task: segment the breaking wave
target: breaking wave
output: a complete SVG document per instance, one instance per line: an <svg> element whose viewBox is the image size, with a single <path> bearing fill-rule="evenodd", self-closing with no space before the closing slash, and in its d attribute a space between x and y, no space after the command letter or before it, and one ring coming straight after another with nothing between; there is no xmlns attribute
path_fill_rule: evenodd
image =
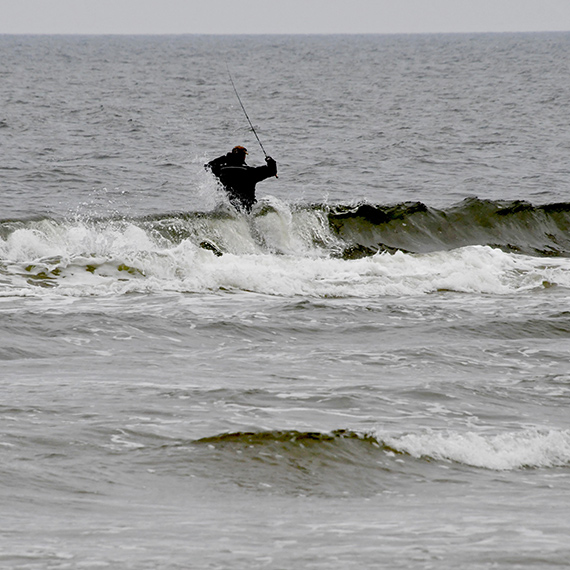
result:
<svg viewBox="0 0 570 570"><path fill-rule="evenodd" d="M549 468L570 466L570 431L532 429L495 435L486 435L470 432L466 433L427 431L419 434L389 435L381 432L359 433L348 430L337 430L329 433L289 431L249 432L228 433L196 440L194 445L209 446L212 451L240 451L262 461L272 462L277 459L306 456L317 463L328 461L355 464L370 461L381 469L394 468L394 460L399 457L431 462L452 462L462 465L492 470L512 470L526 468Z"/></svg>
<svg viewBox="0 0 570 570"><path fill-rule="evenodd" d="M524 202L495 202L470 199L446 210L436 210L417 202L382 207L365 203L353 205L287 205L271 197L259 203L250 217L224 206L210 212L170 213L139 217L124 217L56 219L44 218L0 221L0 295L27 295L50 289L66 295L94 295L162 291L197 292L223 290L243 290L275 295L301 295L329 297L424 294L442 290L504 294L537 287L570 286L570 203L533 206Z"/></svg>
<svg viewBox="0 0 570 570"><path fill-rule="evenodd" d="M427 431L420 433L393 435L380 432L360 433L348 430L337 430L329 433L286 430L279 431L241 432L221 434L178 445L175 452L169 448L166 469L185 470L196 476L212 478L223 484L236 485L250 490L312 495L358 496L375 494L384 491L397 493L400 486L405 490L410 481L439 479L443 477L457 481L465 480L473 468L492 472L537 469L568 468L570 464L570 432L562 430L528 430L491 435L469 433Z"/></svg>

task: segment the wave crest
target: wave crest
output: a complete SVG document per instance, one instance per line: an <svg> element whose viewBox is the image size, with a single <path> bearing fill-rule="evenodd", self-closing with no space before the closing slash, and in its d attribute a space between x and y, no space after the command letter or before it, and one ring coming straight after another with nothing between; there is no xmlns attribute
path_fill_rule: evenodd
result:
<svg viewBox="0 0 570 570"><path fill-rule="evenodd" d="M527 430L522 432L493 435L427 432L422 434L411 434L394 437L384 437L383 441L401 452L416 458L427 458L439 461L446 460L465 465L493 470L512 470L524 468L541 468L562 467L570 465L570 431L550 430Z"/></svg>

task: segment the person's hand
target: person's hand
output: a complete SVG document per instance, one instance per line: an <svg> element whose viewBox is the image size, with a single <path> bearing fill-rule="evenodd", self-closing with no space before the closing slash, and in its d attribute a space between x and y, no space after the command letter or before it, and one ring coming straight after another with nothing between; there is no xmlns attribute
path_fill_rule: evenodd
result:
<svg viewBox="0 0 570 570"><path fill-rule="evenodd" d="M277 168L276 161L272 158L270 156L266 156L265 160L266 160L267 165L271 168L274 169L275 173L274 175L277 179L278 178L277 173Z"/></svg>

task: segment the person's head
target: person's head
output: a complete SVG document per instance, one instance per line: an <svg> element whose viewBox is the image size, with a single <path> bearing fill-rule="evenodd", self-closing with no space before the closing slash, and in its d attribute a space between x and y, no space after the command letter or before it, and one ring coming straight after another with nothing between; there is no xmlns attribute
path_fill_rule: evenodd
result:
<svg viewBox="0 0 570 570"><path fill-rule="evenodd" d="M232 150L232 157L235 158L236 162L240 163L244 163L246 158L246 156L248 153L245 147L241 146L237 145L239 146L235 146Z"/></svg>

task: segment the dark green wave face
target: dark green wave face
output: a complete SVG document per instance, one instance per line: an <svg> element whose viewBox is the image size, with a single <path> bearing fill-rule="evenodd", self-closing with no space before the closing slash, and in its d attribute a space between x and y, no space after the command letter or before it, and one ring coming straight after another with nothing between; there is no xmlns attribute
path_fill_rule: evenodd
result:
<svg viewBox="0 0 570 570"><path fill-rule="evenodd" d="M218 482L225 485L234 485L257 491L312 496L368 496L378 493L387 488L398 474L404 478L413 476L418 470L417 463L428 464L428 460L419 460L392 448L371 435L361 434L348 430L339 430L328 433L292 431L243 432L230 433L202 439L192 442L188 470L199 473L203 471L216 474Z"/></svg>
<svg viewBox="0 0 570 570"><path fill-rule="evenodd" d="M331 208L329 215L330 223L336 234L348 244L346 255L357 257L381 251L399 250L418 253L446 250L472 245L485 245L498 248L507 252L541 256L560 256L567 257L570 253L570 203L560 203L535 206L527 202L515 201L510 202L482 200L473 197L445 210L431 208L419 202L398 204L394 206L383 206L364 203L351 206L340 205Z"/></svg>

